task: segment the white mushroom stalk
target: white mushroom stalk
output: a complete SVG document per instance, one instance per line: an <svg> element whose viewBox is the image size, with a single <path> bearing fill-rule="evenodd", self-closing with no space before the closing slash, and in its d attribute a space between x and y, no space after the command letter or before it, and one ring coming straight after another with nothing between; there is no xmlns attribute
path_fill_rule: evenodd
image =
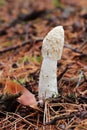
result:
<svg viewBox="0 0 87 130"><path fill-rule="evenodd" d="M45 98L46 99L53 96L54 95L58 95L57 80L57 61L61 59L62 52L64 44L64 31L62 26L58 26L54 28L46 35L46 36L43 41L42 49L42 53L43 59L42 65L40 73L39 82L39 98L41 99Z"/></svg>

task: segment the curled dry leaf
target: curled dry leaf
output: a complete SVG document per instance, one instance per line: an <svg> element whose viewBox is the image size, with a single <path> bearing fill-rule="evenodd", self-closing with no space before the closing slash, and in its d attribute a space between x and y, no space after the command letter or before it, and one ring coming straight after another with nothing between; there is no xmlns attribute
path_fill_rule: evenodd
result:
<svg viewBox="0 0 87 130"><path fill-rule="evenodd" d="M8 93L12 94L16 94L20 92L22 94L18 99L17 97L17 101L23 105L28 105L26 106L30 105L28 106L33 106L33 107L37 105L37 102L34 95L30 92L24 87L17 83L12 81L13 80L7 80L5 86L5 87L3 91L4 94Z"/></svg>

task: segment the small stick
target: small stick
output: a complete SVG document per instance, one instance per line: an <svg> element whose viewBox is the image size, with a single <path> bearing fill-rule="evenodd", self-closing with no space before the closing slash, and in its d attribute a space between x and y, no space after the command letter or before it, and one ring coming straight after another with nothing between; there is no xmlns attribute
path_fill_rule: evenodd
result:
<svg viewBox="0 0 87 130"><path fill-rule="evenodd" d="M60 80L70 67L70 65L67 65L61 74L57 77L57 81L59 82Z"/></svg>
<svg viewBox="0 0 87 130"><path fill-rule="evenodd" d="M42 37L41 39L36 39L34 40L30 39L24 42L20 45L18 45L11 47L5 49L0 51L0 55L1 54L14 50L15 50L19 48L24 47L26 45L30 44L31 46L30 47L33 45L31 44L32 42L36 43L42 41Z"/></svg>
<svg viewBox="0 0 87 130"><path fill-rule="evenodd" d="M78 90L77 89L80 85L81 84L81 80L83 75L83 71L81 69L79 76L77 84L75 88L74 87L75 96L77 97Z"/></svg>
<svg viewBox="0 0 87 130"><path fill-rule="evenodd" d="M87 56L87 54L85 54L79 50L71 47L71 46L65 43L64 46L65 47L71 50L76 53L78 53L82 56Z"/></svg>
<svg viewBox="0 0 87 130"><path fill-rule="evenodd" d="M47 100L45 103L44 110L43 123L44 124L46 124L47 120L46 122L47 118ZM43 125L43 130L45 130L44 126Z"/></svg>
<svg viewBox="0 0 87 130"><path fill-rule="evenodd" d="M0 36L6 35L7 34L7 30L11 28L12 27L17 26L15 25L22 22L20 21L28 21L33 20L39 17L43 14L47 13L47 10L46 10L42 9L44 10L38 11L33 10L31 13L24 15L20 15L14 20L1 30L0 31Z"/></svg>
<svg viewBox="0 0 87 130"><path fill-rule="evenodd" d="M81 112L72 113L68 115L64 115L57 117L54 118L54 119L44 125L55 125L58 120L66 119L73 118L75 116L79 117L80 118L84 118L85 115L87 115L87 112L83 112L85 111Z"/></svg>
<svg viewBox="0 0 87 130"><path fill-rule="evenodd" d="M79 76L77 84L75 88L77 89L79 86L83 75L83 71L81 71Z"/></svg>
<svg viewBox="0 0 87 130"><path fill-rule="evenodd" d="M87 44L87 40L86 40L81 44L82 45L78 48L81 49Z"/></svg>
<svg viewBox="0 0 87 130"><path fill-rule="evenodd" d="M72 118L74 117L73 113L72 115L67 115L63 116L65 115L59 117L55 117L54 119L44 125L55 125L57 123L55 122L59 120Z"/></svg>
<svg viewBox="0 0 87 130"><path fill-rule="evenodd" d="M83 72L84 81L87 82L87 77Z"/></svg>

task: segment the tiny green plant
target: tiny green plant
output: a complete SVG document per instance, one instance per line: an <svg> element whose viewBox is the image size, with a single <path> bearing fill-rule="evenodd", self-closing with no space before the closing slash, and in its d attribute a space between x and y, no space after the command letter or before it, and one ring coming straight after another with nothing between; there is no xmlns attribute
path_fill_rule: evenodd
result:
<svg viewBox="0 0 87 130"><path fill-rule="evenodd" d="M21 57L18 61L19 64L27 62L29 62L29 57L27 56L23 56L25 57Z"/></svg>
<svg viewBox="0 0 87 130"><path fill-rule="evenodd" d="M18 79L19 83L24 84L26 82L25 78L20 78Z"/></svg>
<svg viewBox="0 0 87 130"><path fill-rule="evenodd" d="M23 57L19 59L18 63L33 62L37 62L40 63L42 61L42 57L40 56L32 56L30 57L26 55L26 56Z"/></svg>
<svg viewBox="0 0 87 130"><path fill-rule="evenodd" d="M4 2L4 0L0 0L0 6L4 5L5 0Z"/></svg>
<svg viewBox="0 0 87 130"><path fill-rule="evenodd" d="M9 47L14 45L14 43L10 42L6 42L4 43L3 43L2 47Z"/></svg>
<svg viewBox="0 0 87 130"><path fill-rule="evenodd" d="M59 7L63 8L63 4L59 1L61 0L53 0L53 4L55 7Z"/></svg>

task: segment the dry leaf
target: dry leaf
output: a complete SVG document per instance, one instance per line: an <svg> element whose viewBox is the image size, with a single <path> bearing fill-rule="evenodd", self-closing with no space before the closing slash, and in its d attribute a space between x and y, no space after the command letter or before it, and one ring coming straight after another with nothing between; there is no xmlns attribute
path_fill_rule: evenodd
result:
<svg viewBox="0 0 87 130"><path fill-rule="evenodd" d="M30 92L24 87L17 83L12 81L13 80L7 80L5 86L5 87L3 91L4 94L8 93L12 94L16 94L20 92L23 94L17 99L17 101L23 105L36 106L37 104L37 102L34 95Z"/></svg>

